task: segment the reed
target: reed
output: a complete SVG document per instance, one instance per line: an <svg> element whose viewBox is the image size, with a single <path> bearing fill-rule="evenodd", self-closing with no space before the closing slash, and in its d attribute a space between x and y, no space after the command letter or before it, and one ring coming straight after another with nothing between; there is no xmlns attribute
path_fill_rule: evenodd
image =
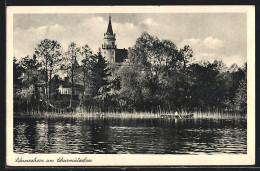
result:
<svg viewBox="0 0 260 171"><path fill-rule="evenodd" d="M148 112L131 112L133 113L127 112L105 112L107 113L102 112L98 112L94 111L95 112L89 112L79 111L77 112L67 112L63 113L55 112L48 112L34 113L30 112L20 113L16 113L15 112L14 117L20 117L25 118L23 117L34 118L161 118L161 114L174 114L174 112L160 112L156 113ZM194 115L192 119L246 119L248 115L236 113L231 113L211 112L189 112L183 111L179 113L181 117L182 116L188 114L193 113Z"/></svg>

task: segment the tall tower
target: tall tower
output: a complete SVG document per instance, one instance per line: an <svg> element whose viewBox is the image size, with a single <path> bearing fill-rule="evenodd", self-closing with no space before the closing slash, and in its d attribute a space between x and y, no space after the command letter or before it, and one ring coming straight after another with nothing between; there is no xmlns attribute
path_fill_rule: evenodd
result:
<svg viewBox="0 0 260 171"><path fill-rule="evenodd" d="M115 63L115 55L117 47L117 45L115 43L116 39L115 38L116 33L115 35L113 32L111 20L111 15L109 15L109 21L107 29L107 31L108 32L104 33L104 43L102 45L102 54L106 59L107 61L111 63Z"/></svg>

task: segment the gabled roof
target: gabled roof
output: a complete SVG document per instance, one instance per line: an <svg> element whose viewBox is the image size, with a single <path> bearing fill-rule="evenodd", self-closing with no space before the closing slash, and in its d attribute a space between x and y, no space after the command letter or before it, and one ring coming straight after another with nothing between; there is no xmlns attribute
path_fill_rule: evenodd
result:
<svg viewBox="0 0 260 171"><path fill-rule="evenodd" d="M111 20L111 16L109 16L109 21L107 30L106 34L109 35L113 35L113 32Z"/></svg>

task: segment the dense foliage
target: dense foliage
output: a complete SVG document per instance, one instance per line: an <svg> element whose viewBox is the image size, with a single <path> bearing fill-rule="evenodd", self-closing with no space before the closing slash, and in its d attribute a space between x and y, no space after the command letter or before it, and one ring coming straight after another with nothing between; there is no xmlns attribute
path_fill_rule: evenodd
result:
<svg viewBox="0 0 260 171"><path fill-rule="evenodd" d="M18 61L15 57L13 62L14 98L15 111L43 111L61 109L75 110L79 108L88 112L98 111L109 112L120 112L125 111L129 112L140 111L149 112L172 111L239 111L245 113L247 109L247 66L239 67L235 64L228 68L222 61L206 62L195 62L193 58L193 51L191 47L187 45L179 50L172 41L166 40L161 40L144 32L137 40L134 46L128 49L128 56L129 62L124 65L120 66L108 63L102 55L100 51L94 55L88 45L79 48L74 42L70 44L67 51L63 53L60 45L57 41L45 39L36 46L35 53L32 58L27 56ZM68 87L71 91L68 97L59 95L59 86ZM74 95L75 90L80 90L80 93Z"/></svg>

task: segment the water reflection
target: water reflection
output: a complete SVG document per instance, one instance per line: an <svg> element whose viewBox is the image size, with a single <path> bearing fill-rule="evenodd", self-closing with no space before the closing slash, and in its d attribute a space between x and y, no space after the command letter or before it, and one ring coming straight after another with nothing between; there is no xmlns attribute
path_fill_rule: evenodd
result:
<svg viewBox="0 0 260 171"><path fill-rule="evenodd" d="M112 153L121 154L121 153L128 154L213 154L236 153L245 154L247 149L246 120L203 119L185 119L181 120L167 119L155 119L129 118L125 119L119 118L93 118L89 119L83 118L30 119L21 119L16 118L14 121L14 152L19 153L67 153L72 154L85 153L94 154L99 153L114 154Z"/></svg>

